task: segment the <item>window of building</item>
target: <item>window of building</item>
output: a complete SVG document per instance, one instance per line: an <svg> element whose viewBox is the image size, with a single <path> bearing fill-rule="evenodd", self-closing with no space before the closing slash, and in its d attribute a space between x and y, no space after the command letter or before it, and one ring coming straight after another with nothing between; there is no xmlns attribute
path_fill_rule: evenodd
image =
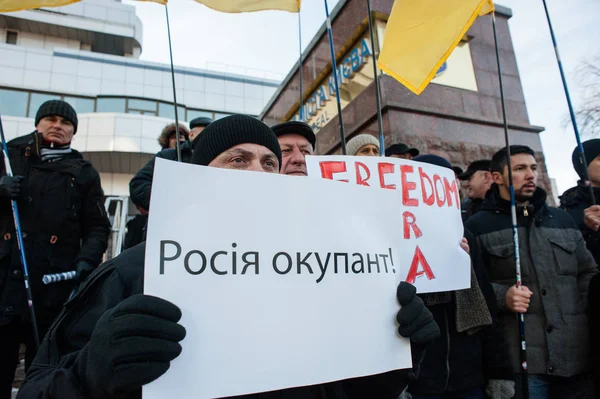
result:
<svg viewBox="0 0 600 399"><path fill-rule="evenodd" d="M85 113L93 113L95 106L95 100L88 98L76 97L64 96L64 101L68 102L75 110L78 114Z"/></svg>
<svg viewBox="0 0 600 399"><path fill-rule="evenodd" d="M173 104L159 102L158 107L158 116L175 120L174 106ZM184 121L190 119L186 119L186 109L182 106L178 106L178 117L179 121Z"/></svg>
<svg viewBox="0 0 600 399"><path fill-rule="evenodd" d="M152 115L157 116L157 103L156 101L137 99L128 99L127 110L128 113L133 113L147 115Z"/></svg>
<svg viewBox="0 0 600 399"><path fill-rule="evenodd" d="M0 89L0 109L3 115L13 116L18 117L26 117L28 100L29 93L25 91L20 91L4 89Z"/></svg>
<svg viewBox="0 0 600 399"><path fill-rule="evenodd" d="M14 31L7 31L6 34L6 44L16 45L17 43L18 36L18 32Z"/></svg>
<svg viewBox="0 0 600 399"><path fill-rule="evenodd" d="M185 120L190 121L198 117L207 117L213 119L213 113L208 111L198 110L192 109L188 109L187 112L187 119Z"/></svg>
<svg viewBox="0 0 600 399"><path fill-rule="evenodd" d="M126 111L126 98L100 97L97 100L96 112L104 112L125 113Z"/></svg>
<svg viewBox="0 0 600 399"><path fill-rule="evenodd" d="M40 93L31 93L28 112L28 117L34 118L40 106L45 102L51 100L61 99L60 95Z"/></svg>
<svg viewBox="0 0 600 399"><path fill-rule="evenodd" d="M232 114L224 113L215 112L214 115L214 120L217 120L230 115Z"/></svg>

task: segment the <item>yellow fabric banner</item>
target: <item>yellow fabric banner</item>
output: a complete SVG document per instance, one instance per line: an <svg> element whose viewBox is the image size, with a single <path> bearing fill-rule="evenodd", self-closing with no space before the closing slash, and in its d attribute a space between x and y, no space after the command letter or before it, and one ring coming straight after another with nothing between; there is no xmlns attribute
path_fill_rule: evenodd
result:
<svg viewBox="0 0 600 399"><path fill-rule="evenodd" d="M195 0L195 1L208 7L222 12L233 13L250 12L268 10L279 10L293 12L299 12L300 8L301 0Z"/></svg>
<svg viewBox="0 0 600 399"><path fill-rule="evenodd" d="M416 94L420 94L427 86L439 69L462 39L476 18L494 10L492 0L395 0L386 28L383 47L379 56L378 65L383 71L393 77Z"/></svg>
<svg viewBox="0 0 600 399"><path fill-rule="evenodd" d="M81 0L0 0L0 12L11 12L43 7L54 7L63 6L74 3Z"/></svg>

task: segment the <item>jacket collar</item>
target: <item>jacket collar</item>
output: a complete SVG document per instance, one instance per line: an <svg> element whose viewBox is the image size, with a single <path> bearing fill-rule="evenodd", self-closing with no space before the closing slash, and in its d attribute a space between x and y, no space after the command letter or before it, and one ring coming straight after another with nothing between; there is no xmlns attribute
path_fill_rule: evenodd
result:
<svg viewBox="0 0 600 399"><path fill-rule="evenodd" d="M511 202L500 197L499 188L495 182L488 191L485 199L482 205L482 210L498 211L510 214ZM538 187L529 203L526 207L522 205L517 204L517 210L526 208L528 212L534 214L546 206L546 202L547 194L542 188Z"/></svg>

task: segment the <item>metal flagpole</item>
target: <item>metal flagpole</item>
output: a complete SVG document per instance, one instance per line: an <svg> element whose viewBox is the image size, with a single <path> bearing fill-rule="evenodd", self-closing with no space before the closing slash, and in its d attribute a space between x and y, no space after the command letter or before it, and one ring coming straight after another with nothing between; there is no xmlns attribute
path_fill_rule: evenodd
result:
<svg viewBox="0 0 600 399"><path fill-rule="evenodd" d="M17 243L20 254L25 287L28 303L28 307L32 325L35 344L37 349L40 345L39 338L39 332L34 307L33 298L29 281L29 276L27 262L25 254L20 219L17 202L16 200L11 200L11 205L15 227L17 238ZM10 163L8 150L3 128L1 116L0 114L0 134L5 167L6 176L13 176L12 169Z"/></svg>
<svg viewBox="0 0 600 399"><path fill-rule="evenodd" d="M511 159L510 145L507 120L503 86L502 73L498 45L495 12L492 12L492 22L494 38L496 58L498 70L500 92L506 148L506 155L508 170L510 197L514 253L516 272L516 283L517 289L522 289L522 284L520 260L519 245L519 240L517 223L516 204L513 182ZM524 313L518 313L519 325L519 331L521 343L521 370L523 398L528 399L528 377L527 362L526 343Z"/></svg>
<svg viewBox="0 0 600 399"><path fill-rule="evenodd" d="M331 55L333 76L336 95L337 108L338 112L338 118L340 126L340 135L342 150L342 154L347 155L345 132L343 120L339 87L337 65L335 57L335 53L331 26L331 22L328 7L327 0L324 0L325 5L327 29L329 38L330 49Z"/></svg>
<svg viewBox="0 0 600 399"><path fill-rule="evenodd" d="M180 137L179 125L178 114L178 108L176 96L175 78L173 61L172 50L171 38L168 8L167 4L165 2L165 9L167 26L168 36L169 50L171 70L172 84L173 88L174 108L175 117L176 133L176 146L177 158L178 162L182 162L181 154Z"/></svg>
<svg viewBox="0 0 600 399"><path fill-rule="evenodd" d="M298 30L299 52L299 115L300 121L304 121L303 98L303 68L302 39L301 34L302 36L301 23L301 14L299 9L298 14Z"/></svg>
<svg viewBox="0 0 600 399"><path fill-rule="evenodd" d="M580 137L575 114L567 84L565 75L558 49L556 40L550 18L547 6L546 1L542 0L549 28L558 65L564 90L569 110L570 116L579 150L579 160L582 167L581 169L584 173L584 183L589 189L590 198L592 205L596 204L594 193L590 180L583 146Z"/></svg>
<svg viewBox="0 0 600 399"><path fill-rule="evenodd" d="M370 0L366 0L367 5L368 17L370 36L372 56L373 67L375 87L376 91L376 98L377 114L379 134L380 150L380 155L385 157L385 142L384 137L382 115L381 108L381 104L380 85L376 60L375 51L375 44L373 24L372 21L371 4Z"/></svg>

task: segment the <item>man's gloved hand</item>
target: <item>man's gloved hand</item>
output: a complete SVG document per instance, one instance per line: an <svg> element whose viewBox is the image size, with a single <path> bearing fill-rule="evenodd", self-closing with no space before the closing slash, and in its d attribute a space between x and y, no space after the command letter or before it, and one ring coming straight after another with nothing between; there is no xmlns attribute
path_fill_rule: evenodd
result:
<svg viewBox="0 0 600 399"><path fill-rule="evenodd" d="M439 327L433 318L432 314L425 306L421 298L416 295L416 289L413 285L406 282L401 282L397 289L397 299L402 307L397 315L398 331L401 336L408 338L415 344L428 344L440 336L440 332Z"/></svg>
<svg viewBox="0 0 600 399"><path fill-rule="evenodd" d="M87 397L98 399L109 399L126 398L133 392L164 374L170 368L170 362L180 354L182 349L179 343L186 335L185 328L178 323L182 314L177 306L163 299L147 295L139 294L126 299L110 310L105 312L96 324L88 343L77 357L76 373Z"/></svg>
<svg viewBox="0 0 600 399"><path fill-rule="evenodd" d="M515 382L511 380L496 380L492 379L487 382L486 386L485 391L489 398L494 399L511 399L515 394Z"/></svg>
<svg viewBox="0 0 600 399"><path fill-rule="evenodd" d="M94 265L84 260L82 260L76 263L76 275L74 279L76 281L80 283L84 281L95 269Z"/></svg>
<svg viewBox="0 0 600 399"><path fill-rule="evenodd" d="M20 195L20 189L21 183L24 177L20 176L4 176L0 178L0 197L9 198L13 200L18 199Z"/></svg>

